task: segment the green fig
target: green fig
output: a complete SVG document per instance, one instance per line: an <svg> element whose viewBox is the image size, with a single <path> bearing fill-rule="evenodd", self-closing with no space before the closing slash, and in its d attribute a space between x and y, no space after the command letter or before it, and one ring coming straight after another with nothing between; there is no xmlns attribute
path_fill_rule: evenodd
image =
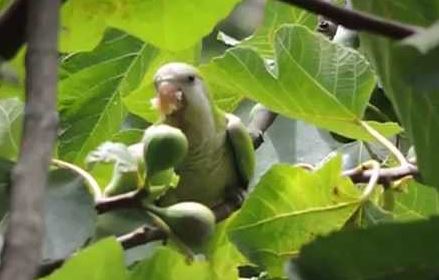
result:
<svg viewBox="0 0 439 280"><path fill-rule="evenodd" d="M188 247L191 251L196 252L203 248L207 241L213 234L215 227L215 217L212 211L207 207L202 204L194 202L181 202L168 207L163 208L152 205L147 205L146 208L162 220L169 228L171 237L177 238L179 242Z"/></svg>
<svg viewBox="0 0 439 280"><path fill-rule="evenodd" d="M147 176L151 177L161 172L174 167L182 161L186 155L188 148L188 142L184 134L179 129L163 124L150 126L145 132L143 139L144 147L144 158L147 172Z"/></svg>

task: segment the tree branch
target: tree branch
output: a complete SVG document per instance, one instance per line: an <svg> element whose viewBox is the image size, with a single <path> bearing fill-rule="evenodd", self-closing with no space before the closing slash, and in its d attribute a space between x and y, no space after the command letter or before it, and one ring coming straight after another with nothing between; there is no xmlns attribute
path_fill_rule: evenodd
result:
<svg viewBox="0 0 439 280"><path fill-rule="evenodd" d="M6 235L5 246L2 252L2 259L0 271L0 280L28 280L34 277L40 260L43 238L43 205L44 191L47 180L47 176L57 129L56 98L57 76L57 63L58 57L57 48L59 13L60 0L27 0L27 19L26 36L28 43L28 48L26 56L26 101L23 134L19 159L11 174L12 189L11 193L10 220Z"/></svg>
<svg viewBox="0 0 439 280"><path fill-rule="evenodd" d="M422 29L408 25L393 21L387 20L368 14L352 10L344 9L321 0L279 0L279 1L296 6L314 13L324 16L341 25L347 28L360 31L365 31L388 37L394 39L402 39L416 33Z"/></svg>
<svg viewBox="0 0 439 280"><path fill-rule="evenodd" d="M7 60L13 57L24 43L25 41L25 36L27 12L27 0L16 0L0 17L0 57Z"/></svg>
<svg viewBox="0 0 439 280"><path fill-rule="evenodd" d="M167 236L165 232L155 227L146 225L139 228L127 234L121 236L117 238L121 245L125 250L150 242L154 241L163 240L167 238Z"/></svg>
<svg viewBox="0 0 439 280"><path fill-rule="evenodd" d="M144 188L119 195L108 197L106 197L96 200L95 204L95 208L98 214L101 214L119 209L138 208L142 208L142 203L141 201L147 194Z"/></svg>
<svg viewBox="0 0 439 280"><path fill-rule="evenodd" d="M378 173L378 184L388 184L393 181L395 181L407 176L411 176L415 177L419 176L419 172L417 167L411 164L407 164L402 166L389 168L385 168L381 169ZM349 177L355 183L368 183L373 175L373 170L364 170L361 168L355 168L353 169L347 170L343 172L343 176Z"/></svg>

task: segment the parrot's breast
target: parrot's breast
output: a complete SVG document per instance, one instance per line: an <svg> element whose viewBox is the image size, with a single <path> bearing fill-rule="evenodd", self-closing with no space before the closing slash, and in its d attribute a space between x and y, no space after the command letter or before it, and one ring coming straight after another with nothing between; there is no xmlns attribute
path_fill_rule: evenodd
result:
<svg viewBox="0 0 439 280"><path fill-rule="evenodd" d="M202 203L208 206L213 206L224 200L226 188L237 186L240 182L231 147L227 140L226 132L224 131L197 143L193 143L189 142L189 149L188 154L182 163L175 169L180 178L177 188L168 192L164 199L164 204L170 204L182 201L194 201Z"/></svg>

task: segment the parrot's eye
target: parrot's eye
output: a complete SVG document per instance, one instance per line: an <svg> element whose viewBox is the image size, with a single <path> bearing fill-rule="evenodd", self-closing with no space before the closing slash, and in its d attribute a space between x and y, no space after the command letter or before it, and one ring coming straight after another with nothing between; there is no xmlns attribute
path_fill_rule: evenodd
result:
<svg viewBox="0 0 439 280"><path fill-rule="evenodd" d="M193 75L189 75L187 78L188 81L191 82L195 81L195 76Z"/></svg>

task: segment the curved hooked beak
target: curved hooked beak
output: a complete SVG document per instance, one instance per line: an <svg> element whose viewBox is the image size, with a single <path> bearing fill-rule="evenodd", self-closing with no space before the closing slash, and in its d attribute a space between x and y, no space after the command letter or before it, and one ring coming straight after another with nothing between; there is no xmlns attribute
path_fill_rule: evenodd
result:
<svg viewBox="0 0 439 280"><path fill-rule="evenodd" d="M156 81L155 85L157 94L157 97L153 98L151 101L153 107L159 110L160 113L164 115L169 115L181 108L183 99L183 94L181 90L175 83L175 82L170 79L161 79Z"/></svg>

